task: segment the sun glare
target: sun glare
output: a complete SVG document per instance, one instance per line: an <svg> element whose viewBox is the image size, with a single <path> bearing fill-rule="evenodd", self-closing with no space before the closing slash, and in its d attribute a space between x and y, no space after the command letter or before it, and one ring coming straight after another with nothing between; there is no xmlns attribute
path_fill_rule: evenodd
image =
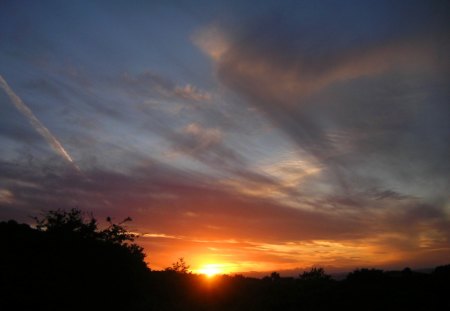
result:
<svg viewBox="0 0 450 311"><path fill-rule="evenodd" d="M214 276L223 272L217 264L208 264L206 265L205 265L200 269L197 271L201 274L203 274L209 278L210 278Z"/></svg>

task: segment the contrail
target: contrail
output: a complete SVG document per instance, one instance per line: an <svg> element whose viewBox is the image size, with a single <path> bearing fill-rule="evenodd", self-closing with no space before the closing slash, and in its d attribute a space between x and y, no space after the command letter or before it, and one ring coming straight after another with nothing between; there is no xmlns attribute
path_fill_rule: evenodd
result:
<svg viewBox="0 0 450 311"><path fill-rule="evenodd" d="M33 113L25 104L15 93L10 87L4 78L0 74L0 86L6 93L9 97L16 108L25 116L36 131L46 140L56 153L57 153L65 159L71 165L80 173L80 169L74 162L70 154L66 151L62 145L57 139L37 118Z"/></svg>

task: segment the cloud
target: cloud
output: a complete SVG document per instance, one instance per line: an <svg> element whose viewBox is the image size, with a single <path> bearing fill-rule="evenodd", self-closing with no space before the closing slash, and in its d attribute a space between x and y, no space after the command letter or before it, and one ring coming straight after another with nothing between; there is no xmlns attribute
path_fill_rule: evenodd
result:
<svg viewBox="0 0 450 311"><path fill-rule="evenodd" d="M213 168L221 170L235 170L239 169L246 170L246 166L245 159L235 151L227 147L224 141L223 132L217 128L207 128L198 123L190 123L184 127L181 131L171 133L168 138L172 146L172 151L169 155L174 156L183 155L191 157Z"/></svg>
<svg viewBox="0 0 450 311"><path fill-rule="evenodd" d="M271 187L272 188L283 188L274 177L267 174L252 167L252 164L246 156L228 145L223 131L217 128L209 128L193 121L177 132L169 132L165 137L171 146L170 151L165 154L172 159L183 157L187 157L214 170L214 176L222 186L240 192L252 192L251 188L259 189Z"/></svg>
<svg viewBox="0 0 450 311"><path fill-rule="evenodd" d="M183 86L177 85L174 81L150 71L147 71L140 74L132 75L128 73L124 73L121 77L120 81L118 82L120 87L127 91L130 95L147 97L148 96L156 96L168 99L175 99L196 102L206 102L211 100L212 96L210 93L200 90L191 84L187 84Z"/></svg>
<svg viewBox="0 0 450 311"><path fill-rule="evenodd" d="M207 101L211 100L212 97L210 93L200 91L195 87L189 84L188 84L183 87L177 86L174 91L174 94L180 97L188 100L199 101Z"/></svg>
<svg viewBox="0 0 450 311"><path fill-rule="evenodd" d="M205 128L201 125L197 123L191 123L184 127L175 140L178 144L174 144L175 151L192 155L201 156L205 155L211 151L214 152L215 148L221 146L223 137L223 133L219 129L215 128Z"/></svg>
<svg viewBox="0 0 450 311"><path fill-rule="evenodd" d="M391 70L428 70L439 65L438 54L438 48L433 41L396 41L355 46L339 51L331 49L325 50L325 46L321 47L314 54L310 51L305 52L306 48L302 46L291 45L280 40L297 40L291 37L280 39L276 33L290 33L284 29L278 29L265 36L260 36L257 32L260 27L254 26L255 30L248 29L234 38L230 34L226 34L216 25L212 25L197 32L193 37L194 43L202 50L213 59L217 66L219 77L228 84L238 89L240 83L242 89L250 93L254 91L264 92L261 97L267 97L278 104L299 105L299 97L310 95L336 83L343 82L361 77L379 75Z"/></svg>
<svg viewBox="0 0 450 311"><path fill-rule="evenodd" d="M449 108L444 103L449 98L443 87L449 71L448 61L441 57L442 49L447 50L446 45L434 38L443 38L437 29L431 29L428 37L422 33L405 35L399 32L394 38L380 38L370 41L357 41L344 45L348 39L337 37L326 43L321 37L303 33L301 28L288 28L293 24L287 22L266 24L256 20L225 34L225 28L214 25L198 32L194 37L194 42L212 58L220 82L229 89L238 94L259 111L277 128L287 134L298 147L313 156L327 174L331 184L338 185L342 191L349 191L353 180L372 173L378 175L373 177L380 180L384 178L381 174L389 171L389 179L399 179L404 174L412 176L420 174L414 170L422 170L421 175L439 174L441 183L448 184L444 175L431 168L430 163L438 163L442 170L448 172L450 167L444 165L443 159L450 155L449 150L440 149L447 136L448 126L440 114L449 114ZM376 172L370 168L368 161L381 163L385 166ZM414 161L414 169L407 172L404 163ZM221 47L218 54L214 52L216 44ZM436 122L431 124L424 113ZM367 188L374 187L368 183Z"/></svg>
<svg viewBox="0 0 450 311"><path fill-rule="evenodd" d="M6 204L11 204L14 200L14 196L12 192L6 189L0 189L0 205L1 203Z"/></svg>
<svg viewBox="0 0 450 311"><path fill-rule="evenodd" d="M201 142L206 144L207 145L214 145L220 143L222 139L222 135L223 135L218 129L212 128L205 128L200 125L196 123L190 123L190 124L186 126L183 130L184 133L191 136L199 138Z"/></svg>
<svg viewBox="0 0 450 311"><path fill-rule="evenodd" d="M221 57L226 53L230 46L229 39L224 31L222 31L218 25L211 25L201 29L194 33L191 39L203 51L216 61L220 60Z"/></svg>

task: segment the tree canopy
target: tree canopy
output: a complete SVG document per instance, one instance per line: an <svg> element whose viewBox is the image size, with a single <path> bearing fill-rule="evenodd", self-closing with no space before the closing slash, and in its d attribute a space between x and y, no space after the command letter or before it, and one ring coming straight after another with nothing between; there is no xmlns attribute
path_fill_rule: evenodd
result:
<svg viewBox="0 0 450 311"><path fill-rule="evenodd" d="M149 269L144 261L145 255L142 248L133 242L136 236L128 232L124 225L130 218L116 224L108 216L105 228L101 228L95 218L77 209L67 210L54 210L45 212L42 217L35 217L36 224L35 228L12 221L0 223L0 235L2 251L0 262L3 280L1 290L9 295L4 296L22 305L15 305L16 309L29 309L33 307L33 298L40 302L43 307L50 310L66 305L60 309L66 310L79 309L88 304L93 307L105 307L130 306L138 293ZM23 295L28 299L20 299Z"/></svg>

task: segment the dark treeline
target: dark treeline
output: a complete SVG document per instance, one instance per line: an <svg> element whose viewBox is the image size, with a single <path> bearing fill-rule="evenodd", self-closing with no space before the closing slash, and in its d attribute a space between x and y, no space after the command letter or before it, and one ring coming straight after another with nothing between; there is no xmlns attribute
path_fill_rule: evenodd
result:
<svg viewBox="0 0 450 311"><path fill-rule="evenodd" d="M7 310L212 310L450 310L450 265L437 267L430 273L419 273L407 268L401 271L385 271L374 269L361 269L350 273L344 280L336 281L319 268L305 272L297 277L282 277L276 272L261 279L239 276L217 276L209 280L203 276L188 273L183 269L168 269L164 271L152 271L145 265L143 249L133 243L135 237L127 232L121 223L115 224L108 218L109 225L101 230L93 217L85 217L79 210L49 212L41 219L37 219L35 228L14 221L0 222L0 310Z"/></svg>

